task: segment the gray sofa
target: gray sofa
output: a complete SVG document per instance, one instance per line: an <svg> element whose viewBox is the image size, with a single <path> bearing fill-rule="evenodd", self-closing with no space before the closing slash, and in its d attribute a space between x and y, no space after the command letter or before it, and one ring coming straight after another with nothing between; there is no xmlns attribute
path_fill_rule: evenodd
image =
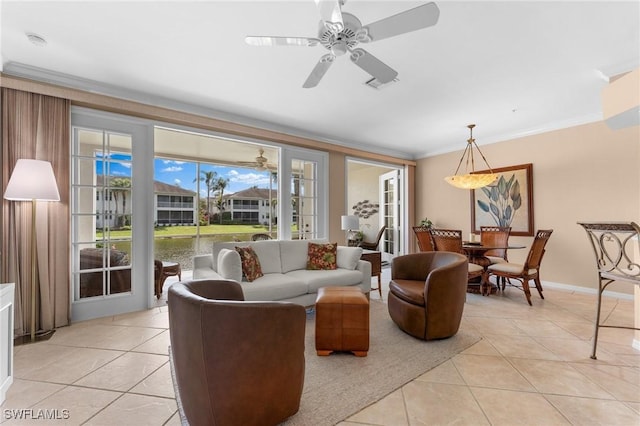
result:
<svg viewBox="0 0 640 426"><path fill-rule="evenodd" d="M347 247L339 246L337 250L337 270L307 270L307 258L308 240L267 240L251 242L226 242L214 243L212 254L194 256L193 279L225 279L240 282L246 301L286 301L306 306L314 306L319 287L336 286L358 286L367 296L371 289L371 266L370 262L359 260L363 250L358 247ZM245 247L251 245L258 258L264 275L251 282L243 281L240 257L234 247Z"/></svg>

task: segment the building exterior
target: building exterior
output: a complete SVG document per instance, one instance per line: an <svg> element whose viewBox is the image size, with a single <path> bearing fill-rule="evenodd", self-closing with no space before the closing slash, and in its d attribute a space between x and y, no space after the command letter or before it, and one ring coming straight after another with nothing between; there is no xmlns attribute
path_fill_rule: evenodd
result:
<svg viewBox="0 0 640 426"><path fill-rule="evenodd" d="M228 212L232 221L237 222L268 225L271 217L273 219L273 223L277 223L277 211L275 201L277 198L277 191L272 189L258 188L256 186L223 196L222 212Z"/></svg>
<svg viewBox="0 0 640 426"><path fill-rule="evenodd" d="M197 224L198 217L197 210L196 193L174 185L170 185L162 182L154 181L155 207L155 221L157 225L193 225Z"/></svg>
<svg viewBox="0 0 640 426"><path fill-rule="evenodd" d="M196 193L178 186L156 181L154 181L154 223L159 226L176 225L196 225L197 217ZM101 228L107 225L113 228L130 225L130 221L132 205L129 177L110 177L111 186L103 190L96 190L96 204L107 203L104 210L105 216L98 214L96 218L96 227ZM105 188L102 175L97 175L96 182L98 188ZM120 186L114 186L113 181L118 181ZM105 218L109 222L105 224Z"/></svg>

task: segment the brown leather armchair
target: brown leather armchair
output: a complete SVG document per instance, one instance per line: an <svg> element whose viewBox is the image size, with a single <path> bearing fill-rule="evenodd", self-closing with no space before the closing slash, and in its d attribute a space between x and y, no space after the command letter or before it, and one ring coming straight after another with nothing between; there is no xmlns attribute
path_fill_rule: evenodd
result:
<svg viewBox="0 0 640 426"><path fill-rule="evenodd" d="M240 284L233 281L211 280L195 280L173 284L168 292L169 319L172 365L175 381L176 394L181 412L190 425L273 425L278 424L298 411L303 387L305 366L304 347L306 316L304 306L283 302L245 302Z"/></svg>
<svg viewBox="0 0 640 426"><path fill-rule="evenodd" d="M422 252L395 257L391 262L391 280L389 285L388 308L392 320L405 332L420 339L429 340L447 338L456 334L461 321L467 288L468 262L467 258L460 254L449 252Z"/></svg>

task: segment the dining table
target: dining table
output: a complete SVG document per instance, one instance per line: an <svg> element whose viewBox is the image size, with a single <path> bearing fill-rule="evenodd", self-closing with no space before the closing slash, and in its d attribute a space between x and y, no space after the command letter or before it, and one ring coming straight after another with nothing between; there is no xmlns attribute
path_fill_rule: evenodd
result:
<svg viewBox="0 0 640 426"><path fill-rule="evenodd" d="M468 283L468 287L467 291L471 293L478 293L485 295L496 294L498 287L489 281L487 267L491 265L491 261L486 255L487 251L496 250L523 249L526 246L518 245L508 245L504 246L492 245L484 245L478 242L470 242L464 241L462 247L468 258L469 262L477 264L484 268L484 272L481 277L479 283L472 282Z"/></svg>

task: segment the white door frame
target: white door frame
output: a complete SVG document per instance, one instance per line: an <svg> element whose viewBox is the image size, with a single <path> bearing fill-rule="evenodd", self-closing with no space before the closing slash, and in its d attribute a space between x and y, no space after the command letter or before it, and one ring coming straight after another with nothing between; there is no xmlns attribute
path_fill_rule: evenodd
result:
<svg viewBox="0 0 640 426"><path fill-rule="evenodd" d="M152 259L153 247L153 207L154 203L153 182L153 126L149 122L115 114L73 107L71 123L74 142L77 129L82 128L131 135L132 139L132 191L135 195L132 200L132 241L131 292L106 296L75 300L73 287L70 292L71 304L71 320L77 321L142 310L153 306L153 264L147 260Z"/></svg>
<svg viewBox="0 0 640 426"><path fill-rule="evenodd" d="M406 184L406 178L408 170L407 166L400 166L393 164L362 159L354 157L345 157L345 174L347 181L345 184L347 188L349 187L348 180L349 176L348 169L348 162L354 162L392 169L394 173L397 173L397 183L398 187L397 194L398 198L397 224L398 224L396 245L398 254L404 254L409 252L407 228L408 218L407 200L409 199L408 188ZM345 193L345 206L349 207L349 196L348 189ZM380 227L383 223L383 215L380 207ZM378 193L380 193L380 183L378 180ZM379 199L380 206L382 206L383 199Z"/></svg>

